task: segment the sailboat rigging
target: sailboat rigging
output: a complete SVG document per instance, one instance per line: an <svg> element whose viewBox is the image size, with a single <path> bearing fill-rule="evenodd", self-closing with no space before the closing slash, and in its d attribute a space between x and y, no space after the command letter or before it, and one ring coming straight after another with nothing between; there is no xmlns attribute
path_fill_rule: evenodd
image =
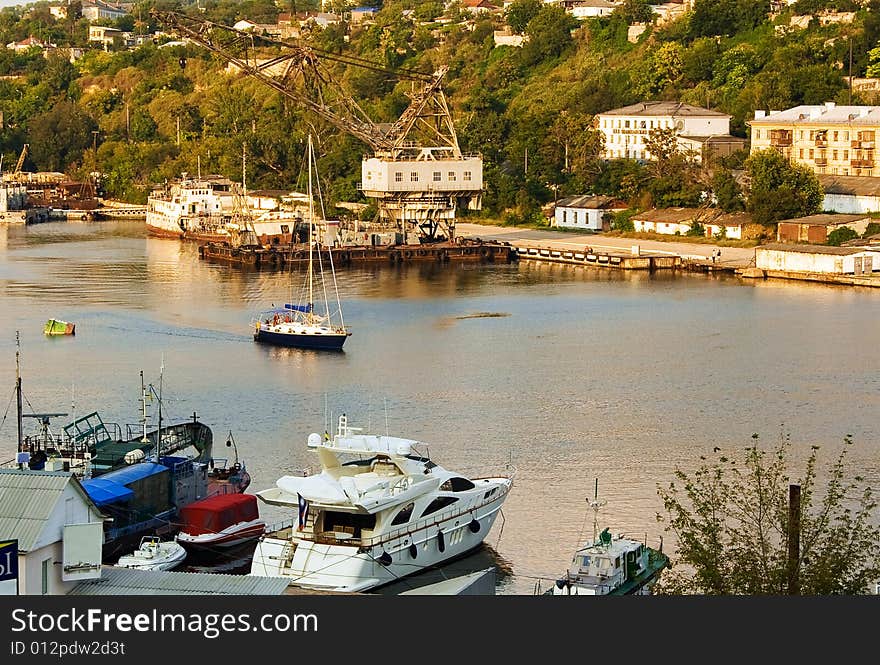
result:
<svg viewBox="0 0 880 665"><path fill-rule="evenodd" d="M316 236L316 221L315 204L312 186L315 167L312 138L310 134L308 144L308 198L309 202L308 239L308 264L303 293L299 303L287 303L281 308L273 308L260 313L259 317L254 320L254 339L259 342L291 347L332 350L341 350L351 332L345 327L336 279L331 247L325 247ZM335 314L331 309L322 255L326 250L336 304ZM319 313L315 307L315 290L319 287L323 298L323 312ZM318 183L318 195L321 200L321 210L323 219L323 202ZM339 322L334 323L334 313ZM316 285L316 267L318 280Z"/></svg>

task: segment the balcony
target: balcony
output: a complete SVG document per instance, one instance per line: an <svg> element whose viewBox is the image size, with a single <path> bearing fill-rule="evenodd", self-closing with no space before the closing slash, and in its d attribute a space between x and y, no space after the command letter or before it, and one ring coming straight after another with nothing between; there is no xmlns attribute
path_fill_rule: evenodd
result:
<svg viewBox="0 0 880 665"><path fill-rule="evenodd" d="M815 141L815 146L820 147L826 147L828 146L828 142L826 138L816 138Z"/></svg>
<svg viewBox="0 0 880 665"><path fill-rule="evenodd" d="M826 157L819 157L815 158L814 163L817 166L821 166L823 167L827 165L828 161Z"/></svg>
<svg viewBox="0 0 880 665"><path fill-rule="evenodd" d="M790 147L792 144L792 137L789 135L781 135L783 136L775 135L771 135L770 139L770 143L771 147Z"/></svg>
<svg viewBox="0 0 880 665"><path fill-rule="evenodd" d="M852 168L874 168L875 165L874 160L862 160L854 159L850 161Z"/></svg>

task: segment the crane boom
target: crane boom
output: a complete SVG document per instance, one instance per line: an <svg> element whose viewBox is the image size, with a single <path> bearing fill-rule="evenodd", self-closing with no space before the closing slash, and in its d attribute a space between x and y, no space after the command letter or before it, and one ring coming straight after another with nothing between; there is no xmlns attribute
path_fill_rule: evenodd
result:
<svg viewBox="0 0 880 665"><path fill-rule="evenodd" d="M441 67L431 74L404 68L390 70L364 58L327 51L292 41L279 39L240 30L176 12L153 9L150 15L167 28L214 53L243 72L370 146L374 154L363 158L361 190L365 196L377 199L380 217L406 234L408 227L416 227L421 236L435 241L443 230L450 239L454 237L455 208L458 204L479 210L482 190L482 158L478 155L463 155L460 149L450 109L440 85L448 67ZM395 122L379 124L371 119L352 96L336 80L326 62L368 69L413 82L409 105Z"/></svg>

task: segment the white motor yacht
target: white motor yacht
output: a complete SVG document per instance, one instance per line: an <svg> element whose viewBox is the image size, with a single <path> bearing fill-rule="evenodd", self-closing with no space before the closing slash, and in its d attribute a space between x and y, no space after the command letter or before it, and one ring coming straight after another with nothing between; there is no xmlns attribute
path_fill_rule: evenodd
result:
<svg viewBox="0 0 880 665"><path fill-rule="evenodd" d="M156 570L163 571L172 569L181 563L186 557L186 551L181 545L173 541L161 541L157 536L143 536L139 548L131 554L123 556L118 560L117 566L142 570Z"/></svg>
<svg viewBox="0 0 880 665"><path fill-rule="evenodd" d="M257 493L259 498L269 504L292 507L298 514L292 525L262 537L255 550L251 571L252 575L288 577L293 585L307 588L353 592L371 589L459 556L479 546L488 534L511 488L514 474L494 477L468 478L447 470L415 451L419 442L397 437L361 434L359 428L349 427L346 416L342 415L334 438L313 433L308 438L308 447L317 451L322 469L320 473L304 476L283 476L274 487Z"/></svg>

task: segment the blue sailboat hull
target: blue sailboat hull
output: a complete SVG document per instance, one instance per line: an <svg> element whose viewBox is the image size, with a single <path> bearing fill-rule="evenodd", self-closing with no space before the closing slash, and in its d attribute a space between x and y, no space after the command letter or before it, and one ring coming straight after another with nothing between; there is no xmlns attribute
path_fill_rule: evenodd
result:
<svg viewBox="0 0 880 665"><path fill-rule="evenodd" d="M278 333L259 329L254 335L255 341L270 344L289 347L328 350L341 350L349 334L312 334Z"/></svg>

